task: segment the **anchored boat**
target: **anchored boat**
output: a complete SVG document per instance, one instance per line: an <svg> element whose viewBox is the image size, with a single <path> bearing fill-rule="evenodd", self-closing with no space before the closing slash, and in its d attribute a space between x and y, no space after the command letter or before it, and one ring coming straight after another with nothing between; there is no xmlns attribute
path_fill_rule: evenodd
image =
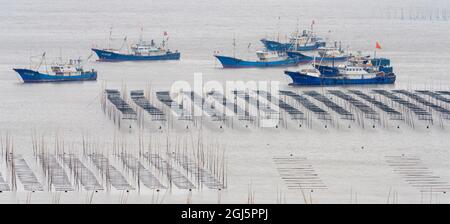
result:
<svg viewBox="0 0 450 224"><path fill-rule="evenodd" d="M282 43L278 41L266 39L261 39L261 41L268 50L273 51L282 51L282 52L290 50L293 51L311 51L316 50L321 47L325 47L326 45L325 41L321 38L315 35L313 31L303 30L300 34L298 31L292 35L291 36L288 43Z"/></svg>
<svg viewBox="0 0 450 224"><path fill-rule="evenodd" d="M240 59L233 57L217 55L214 55L221 63L224 68L249 68L254 67L258 68L277 67L284 67L293 66L297 65L301 63L307 63L311 60L307 59L304 59L300 57L290 57L287 55L282 53L271 51L258 51L256 52L258 59L257 61L249 61Z"/></svg>
<svg viewBox="0 0 450 224"><path fill-rule="evenodd" d="M391 84L395 83L396 77L390 64L389 59L379 58L370 60L365 65L359 65L351 63L343 66L327 66L315 64L313 69L304 69L298 72L287 71L283 72L290 77L294 83L290 85L312 86L335 85L354 85L377 84Z"/></svg>
<svg viewBox="0 0 450 224"><path fill-rule="evenodd" d="M83 81L93 81L97 80L97 72L93 69L89 71L84 71L81 62L78 58L77 60L71 60L67 63L56 63L51 66L51 71L39 72L39 68L35 69L16 68L12 69L17 72L25 83L53 82L60 82Z"/></svg>
<svg viewBox="0 0 450 224"><path fill-rule="evenodd" d="M130 50L128 53L121 52L121 49L114 49L110 48L106 49L91 48L98 56L100 61L142 61L165 60L180 60L180 54L177 49L174 53L173 51L166 49L168 38L162 41L162 44L156 44L152 39L150 42L142 40L142 37L139 42L131 45ZM167 36L166 31L163 36ZM126 43L126 37L123 42ZM125 44L122 44L123 47Z"/></svg>
<svg viewBox="0 0 450 224"><path fill-rule="evenodd" d="M335 62L346 61L349 59L349 55L342 50L341 48L331 47L320 47L318 50L318 55L316 56L309 56L299 52L300 51L287 51L287 55L290 57L299 57L305 60L310 60L311 62L313 61L321 63L322 62Z"/></svg>

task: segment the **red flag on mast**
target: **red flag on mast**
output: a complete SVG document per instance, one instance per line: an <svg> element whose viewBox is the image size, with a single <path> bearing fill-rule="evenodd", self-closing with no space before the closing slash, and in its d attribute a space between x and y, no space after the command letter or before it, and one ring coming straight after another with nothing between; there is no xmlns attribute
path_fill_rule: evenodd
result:
<svg viewBox="0 0 450 224"><path fill-rule="evenodd" d="M376 42L376 49L381 49L381 44L380 46L379 42Z"/></svg>

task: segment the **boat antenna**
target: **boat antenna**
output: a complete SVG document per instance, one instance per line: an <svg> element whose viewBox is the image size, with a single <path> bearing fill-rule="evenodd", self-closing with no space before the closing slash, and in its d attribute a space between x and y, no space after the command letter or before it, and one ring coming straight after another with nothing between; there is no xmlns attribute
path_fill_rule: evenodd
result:
<svg viewBox="0 0 450 224"><path fill-rule="evenodd" d="M44 52L41 57L41 59L37 67L36 66L36 70L40 70L39 69L42 65L45 59L46 52Z"/></svg>
<svg viewBox="0 0 450 224"><path fill-rule="evenodd" d="M163 36L163 40L165 40L165 44L167 49L169 48L168 42L169 38L167 31L164 31Z"/></svg>
<svg viewBox="0 0 450 224"><path fill-rule="evenodd" d="M119 50L121 50L125 45L127 41L127 36L125 36L121 46Z"/></svg>
<svg viewBox="0 0 450 224"><path fill-rule="evenodd" d="M109 40L108 49L111 49L112 35L112 31L113 27L111 25L109 35Z"/></svg>
<svg viewBox="0 0 450 224"><path fill-rule="evenodd" d="M279 43L280 39L280 21L281 17L279 16L278 15L277 29L277 40Z"/></svg>
<svg viewBox="0 0 450 224"><path fill-rule="evenodd" d="M31 51L30 48L28 54L29 52L29 61L30 65L29 63L29 68L32 69L32 60Z"/></svg>
<svg viewBox="0 0 450 224"><path fill-rule="evenodd" d="M233 41L233 57L235 57L236 45L236 39L234 36Z"/></svg>
<svg viewBox="0 0 450 224"><path fill-rule="evenodd" d="M143 27L141 26L140 40L141 43L143 39Z"/></svg>
<svg viewBox="0 0 450 224"><path fill-rule="evenodd" d="M62 53L62 49L61 46L59 50L60 50L59 54L60 53L59 59L61 64L62 62L63 64Z"/></svg>

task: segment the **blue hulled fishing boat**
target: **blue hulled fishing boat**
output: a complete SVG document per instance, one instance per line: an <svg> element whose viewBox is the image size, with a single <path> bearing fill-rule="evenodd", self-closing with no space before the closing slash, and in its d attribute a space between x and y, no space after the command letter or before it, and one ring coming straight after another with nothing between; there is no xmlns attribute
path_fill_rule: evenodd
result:
<svg viewBox="0 0 450 224"><path fill-rule="evenodd" d="M85 81L93 81L97 80L97 72L93 69L89 71L84 71L81 64L81 60L70 60L69 63L57 63L51 66L51 71L44 72L40 72L36 69L14 68L13 70L17 72L25 83L53 82L62 82Z"/></svg>
<svg viewBox="0 0 450 224"><path fill-rule="evenodd" d="M339 85L355 85L378 84L391 84L395 83L396 77L390 64L389 59L379 58L370 60L365 65L360 65L352 63L342 66L327 66L315 64L313 69L304 69L297 72L287 71L283 72L292 79L291 85L310 86Z"/></svg>
<svg viewBox="0 0 450 224"><path fill-rule="evenodd" d="M311 61L308 59L303 59L299 57L290 57L285 54L280 53L271 51L257 51L256 53L258 57L258 61L249 61L240 59L233 57L217 55L213 55L222 63L223 68L252 68L252 67L256 68L279 67L284 67L293 66L297 65L301 63L307 63Z"/></svg>
<svg viewBox="0 0 450 224"><path fill-rule="evenodd" d="M177 49L174 53L173 51L166 49L168 38L164 39L160 45L157 45L152 39L150 42L146 41L142 41L142 36L140 40L137 44L132 44L128 53L121 52L120 49L110 49L112 48L104 49L92 48L99 58L99 61L142 61L165 60L180 60L180 54ZM163 36L167 36L166 31ZM123 42L126 43L126 37ZM122 47L126 44L122 44Z"/></svg>
<svg viewBox="0 0 450 224"><path fill-rule="evenodd" d="M314 61L319 63L324 62L339 62L346 61L349 59L349 55L344 52L341 48L331 47L320 47L318 50L318 55L313 56L309 56L305 54L298 51L287 51L287 55L292 58L299 57L305 60Z"/></svg>
<svg viewBox="0 0 450 224"><path fill-rule="evenodd" d="M156 51L146 53L142 53L136 54L137 53L128 54L120 53L117 51L102 49L104 50L100 49L93 48L92 50L96 53L99 58L99 61L140 61L163 60L179 60L180 58L180 54L177 50L176 52L156 50Z"/></svg>
<svg viewBox="0 0 450 224"><path fill-rule="evenodd" d="M266 39L266 38L260 40L264 45L266 49L273 51L280 51L282 52L290 50L293 51L311 51L316 50L321 47L325 47L326 45L322 38L316 36L312 31L304 30L300 35L299 32L294 33L289 39L289 43L282 43L278 41Z"/></svg>

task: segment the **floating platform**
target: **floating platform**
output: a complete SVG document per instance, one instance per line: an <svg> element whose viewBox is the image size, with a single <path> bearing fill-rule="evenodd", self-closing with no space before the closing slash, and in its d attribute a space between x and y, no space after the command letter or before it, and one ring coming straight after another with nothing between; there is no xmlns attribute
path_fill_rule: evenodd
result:
<svg viewBox="0 0 450 224"><path fill-rule="evenodd" d="M90 191L103 190L103 188L96 178L94 174L86 167L76 155L72 154L62 154L64 155L60 155L64 165L68 167L71 171L71 173L75 178L77 182L77 185L79 185L83 186L85 190Z"/></svg>
<svg viewBox="0 0 450 224"><path fill-rule="evenodd" d="M195 162L191 159L185 155L167 153L168 157L172 158L175 161L195 178L201 183L205 185L207 188L212 189L223 189L225 188L223 184L209 171L208 171L202 167L201 167Z"/></svg>
<svg viewBox="0 0 450 224"><path fill-rule="evenodd" d="M350 90L348 91L367 101L368 102L369 102L381 110L388 114L391 120L402 120L404 119L402 114L396 110L384 103L380 101L375 99L375 98L368 95L359 90Z"/></svg>
<svg viewBox="0 0 450 224"><path fill-rule="evenodd" d="M125 166L138 176L140 182L142 182L147 188L152 189L166 189L167 187L165 186L146 168L143 165L137 158L132 155L128 154L122 154L118 157L120 157Z"/></svg>
<svg viewBox="0 0 450 224"><path fill-rule="evenodd" d="M222 111L222 113L219 113L217 110L210 106L205 106L206 101L205 100L203 97L192 91L187 91L183 93L186 94L189 98L192 103L203 111L207 116L211 117L213 121L221 121L225 120L225 115Z"/></svg>
<svg viewBox="0 0 450 224"><path fill-rule="evenodd" d="M244 91L236 91L236 90L232 93L237 97L243 99L248 107L247 106L249 113L250 111L249 105L250 107L250 105L254 107L257 110L255 114L258 114L261 118L261 115L268 119L279 119L278 114L279 116L279 111L273 109L267 104L262 103L258 98L253 98L255 97L250 96L250 94Z"/></svg>
<svg viewBox="0 0 450 224"><path fill-rule="evenodd" d="M143 156L157 169L164 175L168 178L170 184L174 184L177 188L182 189L195 189L195 185L184 175L176 169L173 166L158 155L157 154L153 154L145 153Z"/></svg>
<svg viewBox="0 0 450 224"><path fill-rule="evenodd" d="M278 99L271 94L271 93L264 91L257 91L258 95L262 96L262 97L266 98L267 101L271 102L275 101L276 103L278 100L278 106L285 111L290 115L291 119L296 120L303 120L305 119L304 114L303 112L285 102L284 100L280 99Z"/></svg>
<svg viewBox="0 0 450 224"><path fill-rule="evenodd" d="M127 181L125 177L113 166L110 163L108 158L101 154L96 153L94 154L89 154L88 156L91 160L95 167L102 173L103 177L105 177L107 186L112 185L115 189L120 190L134 190L135 188L130 185Z"/></svg>
<svg viewBox="0 0 450 224"><path fill-rule="evenodd" d="M9 191L11 190L8 184L7 184L2 176L1 172L0 175L0 192L5 191Z"/></svg>
<svg viewBox="0 0 450 224"><path fill-rule="evenodd" d="M339 90L329 90L328 92L342 99L343 99L358 109L364 114L365 118L367 118L373 120L379 120L379 114L373 109L369 106L364 103L345 93Z"/></svg>
<svg viewBox="0 0 450 224"><path fill-rule="evenodd" d="M312 112L317 116L319 120L331 120L331 117L329 113L316 105L308 99L305 97L295 93L291 91L280 91L280 94L292 97L295 100L299 103L304 107Z"/></svg>
<svg viewBox="0 0 450 224"><path fill-rule="evenodd" d="M237 104L236 100L236 98L234 102L229 101L223 94L216 91L214 92L207 93L212 96L214 100L218 102L225 108L237 115L239 120L248 120L246 121L253 120L253 119L250 115L249 111L246 110L241 107Z"/></svg>
<svg viewBox="0 0 450 224"><path fill-rule="evenodd" d="M14 166L16 174L23 186L25 191L42 191L44 190L42 184L40 183L31 169L28 165L24 158L20 155L14 155L14 157L8 159L13 159L14 161Z"/></svg>
<svg viewBox="0 0 450 224"><path fill-rule="evenodd" d="M137 114L133 108L124 100L122 99L120 91L111 89L106 89L105 92L107 94L107 98L115 107L118 111L120 111L123 116L123 119L136 120L137 118Z"/></svg>
<svg viewBox="0 0 450 224"><path fill-rule="evenodd" d="M433 103L429 101L414 93L404 90L393 90L394 92L402 94L424 105L440 113L444 119L450 119L450 110L447 109Z"/></svg>
<svg viewBox="0 0 450 224"><path fill-rule="evenodd" d="M282 157L273 157L273 161L277 167L277 169L281 178L286 184L288 189L297 190L323 190L328 188L318 176L313 167L306 158L302 157L290 156L286 156Z"/></svg>
<svg viewBox="0 0 450 224"><path fill-rule="evenodd" d="M341 115L341 119L352 120L354 120L354 115L350 112L329 99L323 95L315 91L304 91L305 94L312 97L317 100L321 102L334 111L338 114Z"/></svg>
<svg viewBox="0 0 450 224"><path fill-rule="evenodd" d="M416 90L416 92L429 96L442 102L449 103L450 103L450 99L442 96L442 95L435 92L423 90Z"/></svg>
<svg viewBox="0 0 450 224"><path fill-rule="evenodd" d="M157 99L171 109L174 114L178 117L178 120L187 120L192 121L193 117L191 111L184 108L183 105L180 105L171 98L170 93L169 91L159 91L161 92L156 92Z"/></svg>
<svg viewBox="0 0 450 224"><path fill-rule="evenodd" d="M135 90L130 92L130 96L134 103L144 110L151 116L152 120L161 121L165 121L166 119L164 112L150 103L150 101L144 96L144 92L141 90Z"/></svg>
<svg viewBox="0 0 450 224"><path fill-rule="evenodd" d="M436 192L441 192L445 193L450 191L450 185L448 182L441 180L441 178L433 173L421 160L419 157L415 156L405 155L399 156L386 156L386 161L389 166L407 182L410 186L417 188L421 192L425 192L429 193Z"/></svg>
<svg viewBox="0 0 450 224"><path fill-rule="evenodd" d="M53 186L56 191L73 191L74 189L64 169L59 163L54 155L41 153L37 155L37 156L44 171L48 176L47 177L48 181L51 186Z"/></svg>
<svg viewBox="0 0 450 224"><path fill-rule="evenodd" d="M433 121L432 114L425 110L412 103L401 98L386 90L371 90L374 92L384 96L401 105L407 108L413 112L417 116L419 120L431 121L432 122Z"/></svg>

